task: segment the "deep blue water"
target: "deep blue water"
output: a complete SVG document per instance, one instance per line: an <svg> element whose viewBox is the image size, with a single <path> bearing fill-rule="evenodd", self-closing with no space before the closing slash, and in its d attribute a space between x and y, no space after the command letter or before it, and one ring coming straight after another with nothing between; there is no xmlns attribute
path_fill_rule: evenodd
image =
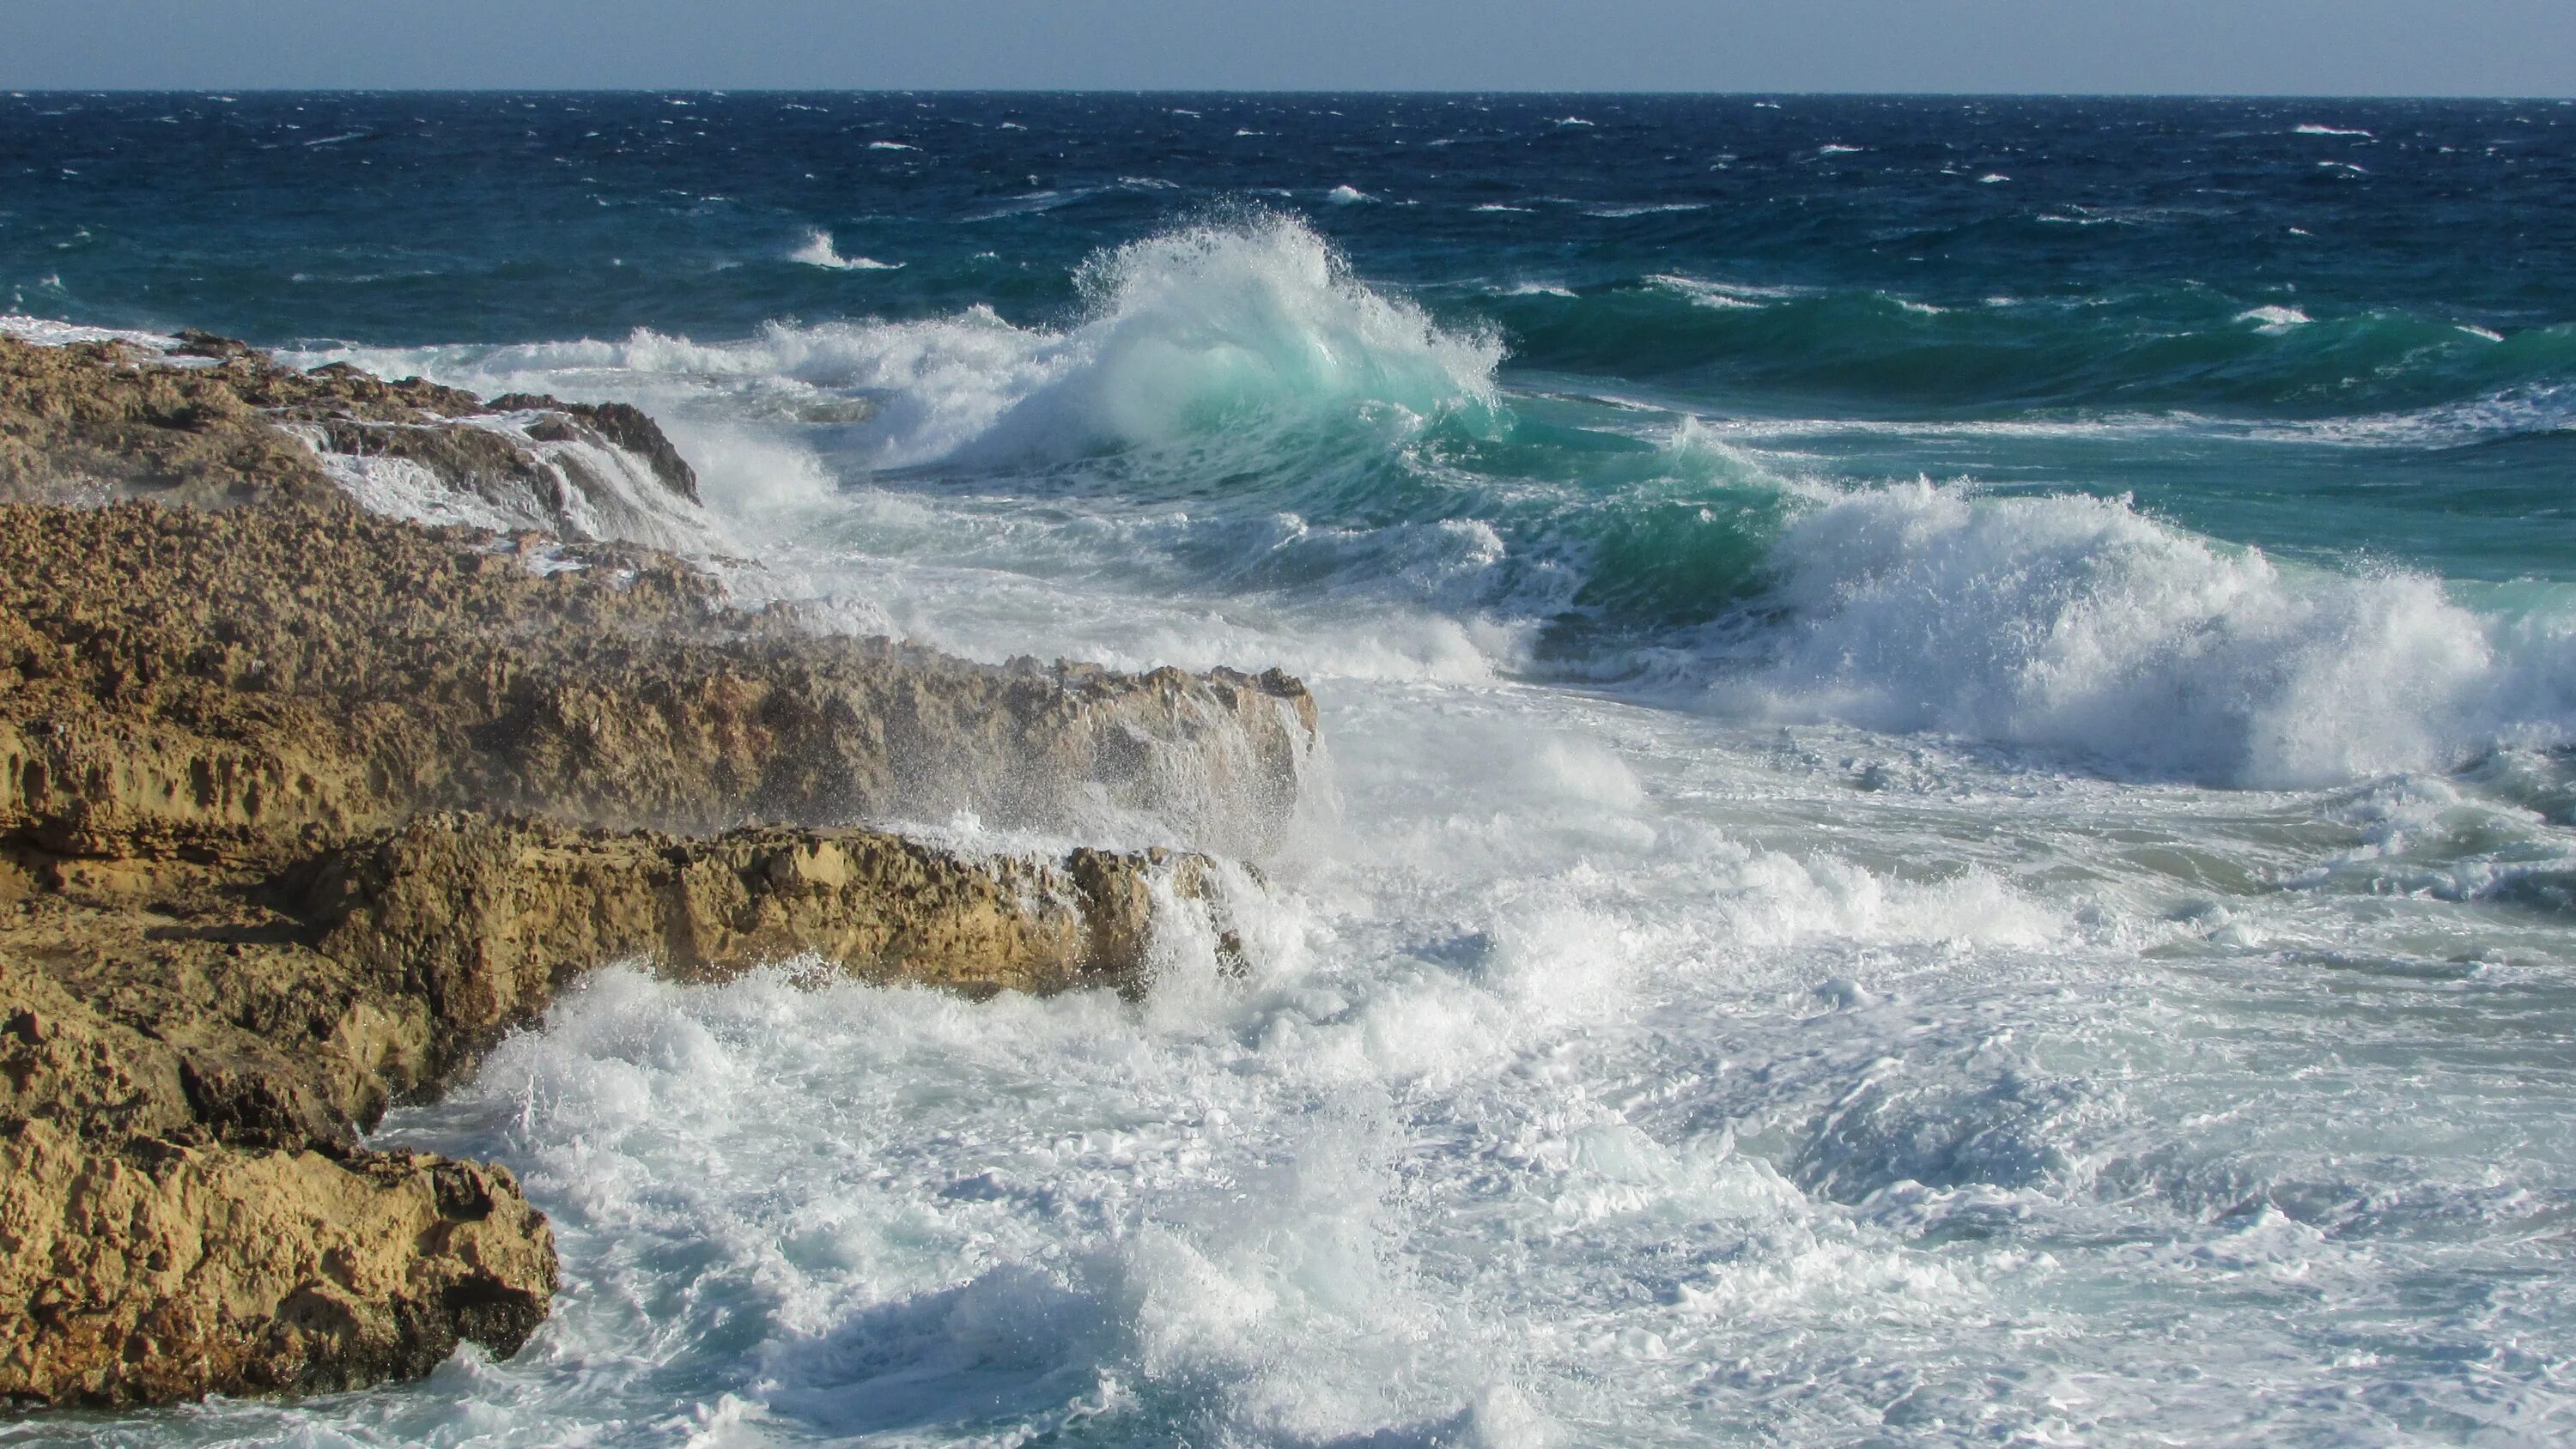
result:
<svg viewBox="0 0 2576 1449"><path fill-rule="evenodd" d="M984 304L1018 325L1064 324L1080 312L1071 276L1085 255L1235 205L1304 213L1364 278L1409 292L1445 325L1492 328L1506 346L1505 383L1774 421L1867 420L1891 429L1809 440L1835 475L1973 477L1995 486L2124 491L2202 531L2302 552L2370 554L2468 579L2565 578L2576 549L2564 500L2576 387L2576 107L2542 102L1556 97L251 94L242 96L46 95L0 98L0 280L14 308L108 325L210 327L270 344L521 343L652 330L714 342L781 321L935 318ZM841 255L901 263L900 271L836 271L791 260L818 227ZM1947 435L1893 424L2049 423L2045 436ZM2200 424L2140 441L2097 423L2144 418ZM2249 447L2245 430L2297 433Z"/></svg>

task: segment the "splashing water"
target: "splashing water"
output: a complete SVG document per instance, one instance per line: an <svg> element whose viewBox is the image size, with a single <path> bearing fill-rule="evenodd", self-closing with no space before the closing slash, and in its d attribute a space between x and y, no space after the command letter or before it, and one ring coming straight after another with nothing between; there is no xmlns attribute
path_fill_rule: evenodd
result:
<svg viewBox="0 0 2576 1449"><path fill-rule="evenodd" d="M704 142L610 98L560 97L491 119L472 102L331 100L229 122L372 139L228 162L282 219L412 134L540 139L583 165L513 172L564 251L539 263L475 228L471 179L422 163L438 226L394 192L305 245L283 219L277 273L196 292L167 222L193 181L168 166L125 208L32 193L0 245L14 287L57 276L74 324L223 323L388 374L644 405L695 465L739 595L990 659L1056 653L1125 667L1283 664L1311 680L1326 722L1310 818L1226 896L1251 966L1236 977L1176 914L1146 998L965 1001L775 969L717 988L603 970L446 1102L397 1113L380 1138L510 1162L556 1222L567 1284L553 1320L507 1364L466 1351L418 1387L12 1427L23 1443L1626 1445L1733 1443L2551 1443L2576 1428L2571 919L2576 919L2576 544L2562 513L2576 296L2531 239L2559 236L2576 154L2553 107L2338 102L2331 118L2272 103L1583 99L1437 98L703 98ZM92 101L84 147L142 146L114 98ZM205 316L147 316L144 297L192 297Z"/></svg>

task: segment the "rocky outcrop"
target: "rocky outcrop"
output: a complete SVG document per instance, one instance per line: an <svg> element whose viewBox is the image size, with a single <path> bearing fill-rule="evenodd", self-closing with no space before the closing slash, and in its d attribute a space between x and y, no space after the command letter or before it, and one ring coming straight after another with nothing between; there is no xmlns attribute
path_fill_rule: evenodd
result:
<svg viewBox="0 0 2576 1449"><path fill-rule="evenodd" d="M188 331L165 348L118 340L42 348L0 335L0 499L92 503L130 496L211 506L285 497L319 499L343 490L378 512L423 522L541 530L572 538L704 550L715 538L698 513L696 474L650 417L627 404L587 405L523 393L491 401L415 378L391 383L343 363L299 372L235 341Z"/></svg>
<svg viewBox="0 0 2576 1449"><path fill-rule="evenodd" d="M550 1233L505 1169L418 1153L368 1153L341 1159L310 1150L238 1150L148 1140L113 1152L40 1120L0 1126L0 1291L13 1310L0 1332L0 1395L105 1406L164 1402L214 1393L321 1392L427 1373L467 1338L507 1356L543 1321L556 1280Z"/></svg>
<svg viewBox="0 0 2576 1449"><path fill-rule="evenodd" d="M640 516L686 518L695 479L649 418L630 409L471 395L334 368L301 373L224 339L187 335L170 347L1 345L0 637L0 1306L0 1398L103 1405L344 1387L427 1371L464 1339L512 1353L543 1319L555 1279L547 1224L504 1168L366 1147L361 1135L393 1103L435 1092L587 970L620 959L699 981L794 957L810 969L982 993L1144 985L1161 904L1221 915L1209 863L1188 853L1077 850L1055 859L969 857L885 832L883 822L971 814L988 823L1065 829L1156 822L1184 844L1257 851L1293 810L1316 716L1303 687L1279 674L1115 674L1076 664L983 666L888 641L824 637L787 609L733 610L715 578L670 555L612 540L602 499L652 493ZM433 527L367 512L353 500L397 464L493 506L538 498L548 532ZM591 453L618 459L615 485L584 491Z"/></svg>
<svg viewBox="0 0 2576 1449"><path fill-rule="evenodd" d="M0 510L0 832L63 854L96 854L147 837L157 849L236 857L292 843L304 827L335 834L384 827L423 809L482 807L545 812L586 823L700 832L763 819L823 823L975 814L990 824L1064 827L1124 818L1160 820L1189 844L1255 852L1292 810L1315 716L1304 688L1281 674L1117 675L1078 665L981 666L889 641L814 636L785 611L729 612L711 578L667 557L615 546L571 547L404 526L328 497L212 512L123 503L90 509L35 505Z"/></svg>
<svg viewBox="0 0 2576 1449"><path fill-rule="evenodd" d="M466 1338L506 1356L542 1321L555 1281L550 1234L506 1169L420 1153L367 1151L356 1136L392 1102L446 1085L507 1029L533 1021L565 986L603 961L642 960L685 980L717 979L774 960L808 954L816 969L984 992L1142 983L1156 889L1202 894L1196 860L1078 850L1060 862L971 860L882 833L767 827L698 840L450 814L331 850L270 880L231 880L178 868L151 878L73 870L20 897L0 923L0 1300L25 1309L0 1318L0 1397L117 1405L204 1394L326 1390L427 1371Z"/></svg>
<svg viewBox="0 0 2576 1449"><path fill-rule="evenodd" d="M440 1084L507 1028L532 1020L570 979L602 962L638 959L679 980L717 980L763 963L808 956L820 969L865 980L925 983L980 996L1005 989L1041 993L1094 985L1134 990L1146 980L1155 886L1192 901L1208 895L1207 867L1199 857L1078 850L1055 862L1008 856L974 859L879 831L760 827L703 838L572 829L543 822L462 815L430 817L320 863L303 905L319 953L424 1004L431 1034L398 1075L407 1089Z"/></svg>
<svg viewBox="0 0 2576 1449"><path fill-rule="evenodd" d="M550 1231L505 1169L424 1154L364 1151L352 1127L382 1111L387 1087L365 1065L422 1024L418 1010L388 1009L365 980L282 944L245 950L186 924L23 901L0 934L0 1303L0 1396L56 1403L138 1404L219 1392L323 1391L427 1370L467 1338L507 1355L542 1321L556 1281Z"/></svg>

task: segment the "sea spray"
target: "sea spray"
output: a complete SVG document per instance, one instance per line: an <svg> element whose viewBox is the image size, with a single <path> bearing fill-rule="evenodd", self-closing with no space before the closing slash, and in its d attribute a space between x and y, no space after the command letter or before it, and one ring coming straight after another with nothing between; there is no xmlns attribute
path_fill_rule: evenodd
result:
<svg viewBox="0 0 2576 1449"><path fill-rule="evenodd" d="M1928 729L2067 752L2107 767L2238 784L2301 785L2453 764L2502 740L2557 741L2576 725L2576 700L2549 683L2568 644L2559 636L2500 650L2491 625L2448 599L2437 581L2398 573L2349 575L2277 566L2259 551L2194 537L2139 515L2125 500L2072 497L1978 498L1973 490L1918 484L1846 495L1805 512L1783 532L1775 556L1784 582L1771 601L1790 612L1770 661L1715 688L1717 697L1738 707L1788 710L1897 731Z"/></svg>

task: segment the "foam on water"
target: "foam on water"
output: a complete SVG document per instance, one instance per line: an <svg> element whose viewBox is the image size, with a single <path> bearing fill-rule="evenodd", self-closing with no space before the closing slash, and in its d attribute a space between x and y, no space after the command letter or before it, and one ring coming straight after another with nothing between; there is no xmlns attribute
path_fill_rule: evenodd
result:
<svg viewBox="0 0 2576 1449"><path fill-rule="evenodd" d="M1495 381L1496 343L1435 325L1417 305L1366 286L1302 223L1258 214L1160 234L1095 255L1079 272L1085 313L1062 331L1017 327L988 312L929 322L774 327L750 342L715 346L667 336L430 354L357 355L389 372L421 365L467 385L635 396L659 406L700 461L712 507L778 544L758 590L836 599L858 629L895 631L984 658L1020 653L1029 630L1120 667L1274 661L1321 678L1474 681L1537 670L1632 681L1667 698L1678 681L1727 718L1837 720L1887 732L1933 731L2044 751L2055 761L2125 777L2297 786L2451 766L2499 744L2551 746L2576 726L2569 619L2546 609L2508 623L2471 611L2436 580L2395 570L2316 570L2190 533L2115 498L1982 496L1972 487L1814 485L1720 440L1855 429L1904 435L2149 437L2208 424L2152 415L2059 422L1680 425L1673 444L1618 471L1604 464L1573 490L1446 463L1460 447L1492 450L1519 426ZM872 470L928 467L947 477L1073 468L1111 488L1163 488L1212 474L1233 480L1203 507L1065 509L862 487ZM1644 634L1614 613L1597 653L1568 655L1548 631L1632 595L1659 618ZM1656 278L1711 305L1752 309L1799 292ZM828 463L799 441L798 421L846 404ZM1071 581L1119 596L1116 608L1074 618L1060 591ZM1409 487L1454 516L1389 516L1393 490ZM835 561L851 550L881 561L853 574ZM2299 437L2350 441L2317 424Z"/></svg>
<svg viewBox="0 0 2576 1449"><path fill-rule="evenodd" d="M2113 767L2226 783L2295 785L2446 766L2504 740L2554 745L2576 724L2576 698L2566 690L2572 636L2563 620L2510 631L2451 602L2438 581L2399 573L2352 576L2282 568L2256 550L2200 539L2140 515L2124 500L2083 497L1979 498L1973 490L1919 484L1845 495L1806 512L1785 530L1774 556L1786 576L1775 601L1795 614L1760 669L1716 687L1722 701L1893 730L1936 730L2090 756Z"/></svg>
<svg viewBox="0 0 2576 1449"><path fill-rule="evenodd" d="M2361 971L2386 896L2253 883L2273 863L2369 850L2386 812L2362 794L2339 823L2299 799L2173 799L2069 781L2035 791L1964 756L1919 756L1920 787L1842 788L1859 735L1742 736L1716 722L1531 689L1346 685L1328 702L1354 813L1295 880L1230 888L1252 973L1219 974L1211 941L1171 920L1151 997L986 1001L833 982L795 961L722 987L677 987L617 969L592 978L441 1106L398 1113L380 1141L503 1156L553 1216L567 1275L555 1318L507 1365L464 1354L421 1389L291 1406L219 1405L130 1424L133 1442L896 1444L1201 1442L1239 1445L1930 1442L2406 1439L2564 1419L2565 1286L2546 1272L2551 1215L2576 1199L2576 1155L2562 1119L2518 1117L2517 1082L2550 1070L2546 1004L2566 988L2525 964L2435 976ZM2242 944L2326 934L2356 962L2339 1017L2287 1011L2303 947ZM2429 1275L2488 1272L2519 1286L2452 1307L2407 1302ZM2503 1182L2483 1141L2496 1129L2525 1133L2523 1167ZM2279 1070L2331 1047L2344 1061L2315 1088ZM2419 1034L2464 1010L2488 1029L2451 1047ZM2462 906L2422 902L2387 944ZM1899 801L1853 831L1857 799ZM2174 805L2210 818L2176 840Z"/></svg>
<svg viewBox="0 0 2576 1449"><path fill-rule="evenodd" d="M790 254L791 260L832 270L853 271L878 271L899 269L903 264L881 262L865 257L844 257L837 251L832 233L816 227L809 230L800 246Z"/></svg>
<svg viewBox="0 0 2576 1449"><path fill-rule="evenodd" d="M485 480L480 492L454 486L421 463L397 456L335 452L324 428L286 421L279 427L312 448L326 475L369 510L434 526L459 525L512 533L533 530L581 540L633 542L695 556L719 551L727 542L721 525L696 504L672 494L655 474L649 461L611 443L537 437L530 430L538 414L499 414L455 419L456 424L506 436L552 476L546 488L515 480Z"/></svg>
<svg viewBox="0 0 2576 1449"><path fill-rule="evenodd" d="M1259 213L1163 233L1093 256L1076 278L1086 305L1083 319L1063 331L1013 326L980 305L955 318L924 322L773 325L749 343L711 345L644 331L618 342L588 341L490 349L332 352L384 372L419 368L494 390L549 379L562 390L691 396L710 381L791 390L785 406L833 396L867 402L858 459L879 469L961 461L992 465L1073 459L1102 448L1187 444L1252 424L1273 432L1333 417L1380 413L1420 417L1492 405L1500 345L1491 335L1439 328L1416 306L1363 285L1319 234L1293 217Z"/></svg>
<svg viewBox="0 0 2576 1449"><path fill-rule="evenodd" d="M638 402L667 425L739 554L738 592L976 655L1290 667L1315 684L1326 728L1305 819L1224 897L1253 969L1220 974L1206 929L1170 914L1147 998L961 1001L836 983L796 961L722 988L603 974L444 1104L398 1115L384 1139L502 1158L523 1171L565 1245L558 1316L510 1363L463 1353L417 1389L34 1426L25 1442L1394 1445L2561 1442L2576 1433L2570 952L2576 833L2563 472L2569 347L2563 279L2545 264L2566 150L2533 108L2335 102L2335 127L2382 135L2367 177L2330 165L2308 103L1584 100L1595 126L1557 126L1565 101L1207 99L1204 158L1168 143L1168 98L847 98L814 136L739 130L705 97L706 167L587 96L563 136L654 165L564 191L561 269L486 240L441 261L478 281L428 323L415 285L310 281L243 305L271 331L484 343L313 351L476 388ZM187 246L143 247L189 178L172 172L93 216L103 174L28 195L12 273L46 297L201 297ZM862 216L906 272L704 264L789 246L824 217ZM1167 839L1188 822L1096 818L1006 841L960 818L927 831L967 850ZM1255 214L1173 225L1167 206L1229 193L1308 198L1364 258L1365 282L1312 225ZM891 137L995 108L933 149L995 158L953 166L867 151L837 128L870 110ZM370 128L367 144L258 153L339 167L410 143L374 112L268 140ZM301 244L299 270L341 277L340 253L388 200ZM113 100L84 98L58 156L81 170ZM1947 164L1817 165L1829 144L1899 158L1934 143ZM512 107L493 136L558 123ZM1321 206L1337 184L1391 204Z"/></svg>

